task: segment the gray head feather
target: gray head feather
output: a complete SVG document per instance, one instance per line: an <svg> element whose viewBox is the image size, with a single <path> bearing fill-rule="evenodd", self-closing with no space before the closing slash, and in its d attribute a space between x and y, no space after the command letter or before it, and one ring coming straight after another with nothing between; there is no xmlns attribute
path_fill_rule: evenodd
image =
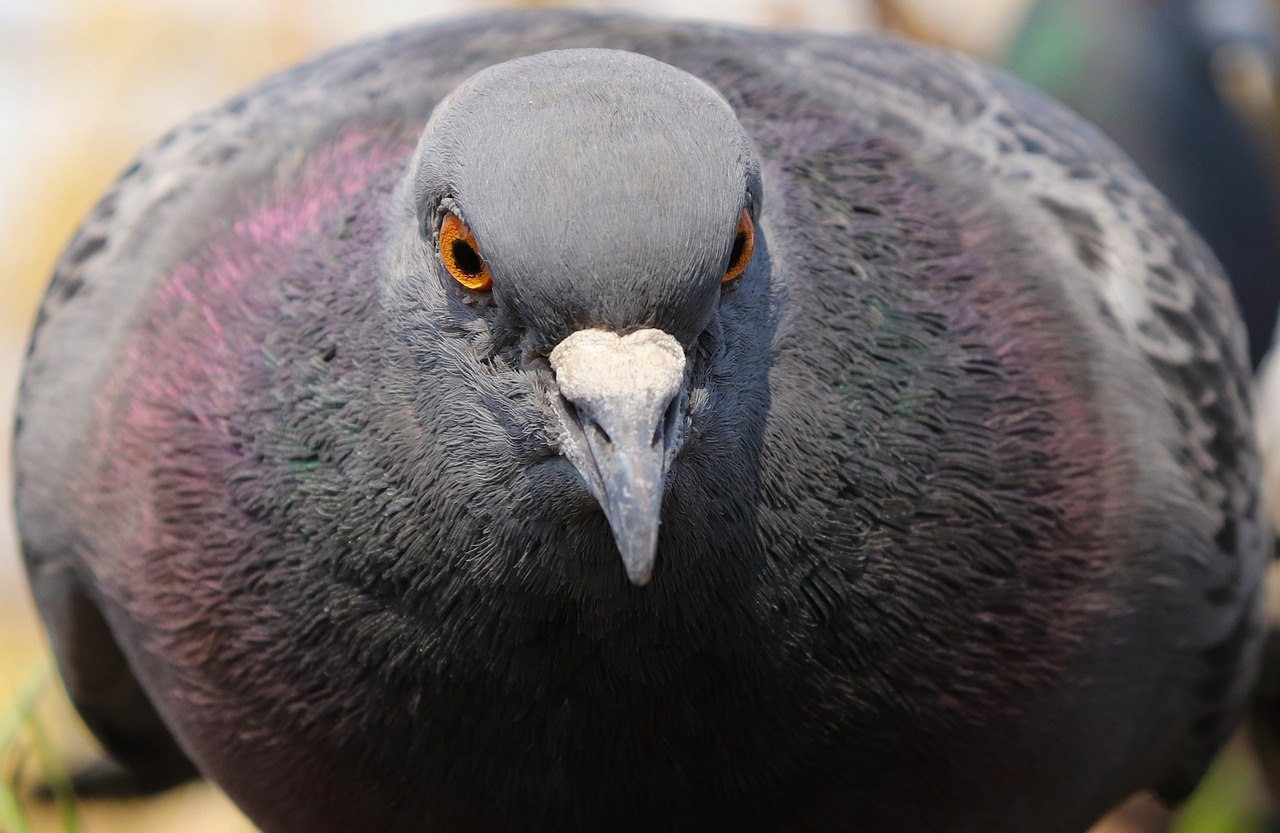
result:
<svg viewBox="0 0 1280 833"><path fill-rule="evenodd" d="M761 196L759 165L754 149L727 102L707 84L683 71L641 55L605 49L572 49L545 53L500 64L475 75L436 108L419 145L414 190L418 218L424 237L431 241L445 211L455 211L469 224L494 275L494 298L517 314L545 349L572 331L593 326L622 332L654 325L689 343L703 327L727 262L741 208L755 207Z"/></svg>

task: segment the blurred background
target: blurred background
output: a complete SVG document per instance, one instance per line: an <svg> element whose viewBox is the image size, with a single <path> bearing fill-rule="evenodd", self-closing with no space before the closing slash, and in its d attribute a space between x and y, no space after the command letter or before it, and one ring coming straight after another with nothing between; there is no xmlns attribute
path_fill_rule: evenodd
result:
<svg viewBox="0 0 1280 833"><path fill-rule="evenodd" d="M53 685L39 682L47 652L22 580L12 523L8 467L11 413L25 339L52 264L83 214L140 147L192 112L215 104L250 82L318 51L388 29L496 5L481 0L0 0L0 784L14 785L21 807L0 790L0 833L66 830L72 821L53 804L33 799L31 786L43 780L38 741L6 704L34 701L57 758L74 771L98 755ZM1272 0L701 0L693 12L678 0L589 4L768 26L799 26L836 31L879 25L915 39L969 52L1013 71L1080 110L1118 140L1209 240L1230 271L1251 330L1255 361L1270 338L1280 294L1280 237L1274 209L1280 144L1275 102L1276 27ZM1136 805L1106 824L1108 832L1164 830L1173 822L1178 833L1261 833L1263 803L1241 743L1236 743L1187 811L1175 822L1149 806ZM167 831L226 833L254 830L214 788L197 784L146 800L80 802L77 824L89 833Z"/></svg>

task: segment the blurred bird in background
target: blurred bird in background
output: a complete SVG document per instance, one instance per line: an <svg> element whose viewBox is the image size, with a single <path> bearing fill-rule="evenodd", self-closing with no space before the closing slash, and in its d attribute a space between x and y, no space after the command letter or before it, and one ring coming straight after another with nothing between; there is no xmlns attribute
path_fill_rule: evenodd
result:
<svg viewBox="0 0 1280 833"><path fill-rule="evenodd" d="M1228 272L1249 330L1251 355L1256 365L1269 347L1280 301L1280 216L1277 212L1280 119L1277 115L1275 83L1280 33L1274 6L1264 0L1038 0L1009 51L1006 68L1067 104L1110 136L1166 194L1210 244Z"/></svg>
<svg viewBox="0 0 1280 833"><path fill-rule="evenodd" d="M1277 101L1277 66L1280 61L1280 27L1275 3L1259 0L1037 0L1007 54L1007 68L1063 101L1110 134L1205 237L1227 270L1249 331L1251 359L1259 366L1258 423L1272 529L1280 533L1280 360L1272 348L1280 295L1280 113ZM1251 726L1257 752L1273 796L1280 790L1280 635L1273 627ZM1272 598L1271 621L1280 616L1280 600Z"/></svg>

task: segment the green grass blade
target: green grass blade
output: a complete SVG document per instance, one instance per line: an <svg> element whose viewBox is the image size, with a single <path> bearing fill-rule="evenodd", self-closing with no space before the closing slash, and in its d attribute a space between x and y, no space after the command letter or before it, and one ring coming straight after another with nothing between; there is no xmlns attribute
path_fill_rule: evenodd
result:
<svg viewBox="0 0 1280 833"><path fill-rule="evenodd" d="M1171 833L1263 833L1267 829L1254 814L1253 778L1249 757L1239 748L1228 748L1214 764L1201 785L1180 812Z"/></svg>
<svg viewBox="0 0 1280 833"><path fill-rule="evenodd" d="M15 791L8 778L0 778L0 833L31 833L31 829L26 819Z"/></svg>
<svg viewBox="0 0 1280 833"><path fill-rule="evenodd" d="M0 759L17 749L22 729L32 724L38 704L45 692L53 674L52 660L43 663L22 688L13 706L0 716ZM31 828L18 796L15 783L11 782L10 774L0 777L0 833L31 833ZM67 827L68 831L79 833L80 829L77 816L74 827Z"/></svg>
<svg viewBox="0 0 1280 833"><path fill-rule="evenodd" d="M40 761L43 773L57 805L64 833L81 833L82 829L79 817L77 798L65 769L59 761L49 737L35 712L30 715L28 726L36 754Z"/></svg>
<svg viewBox="0 0 1280 833"><path fill-rule="evenodd" d="M34 712L37 705L53 676L53 664L51 659L42 663L32 675L31 679L23 686L13 707L8 711L0 715L0 755L10 749L16 742L20 731Z"/></svg>

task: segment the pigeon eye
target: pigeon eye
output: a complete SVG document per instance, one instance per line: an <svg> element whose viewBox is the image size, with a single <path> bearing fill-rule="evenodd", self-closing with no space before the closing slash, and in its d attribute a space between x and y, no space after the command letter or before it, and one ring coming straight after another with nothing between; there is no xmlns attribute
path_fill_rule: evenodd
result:
<svg viewBox="0 0 1280 833"><path fill-rule="evenodd" d="M448 214L442 223L439 235L439 248L441 257L450 274L459 284L473 291L482 291L490 289L492 285L492 278L488 267L479 253L479 247L472 232L462 220L453 214Z"/></svg>
<svg viewBox="0 0 1280 833"><path fill-rule="evenodd" d="M737 278L745 270L751 259L754 249L754 225L748 210L744 209L739 220L730 256L729 265L722 282L730 282Z"/></svg>

